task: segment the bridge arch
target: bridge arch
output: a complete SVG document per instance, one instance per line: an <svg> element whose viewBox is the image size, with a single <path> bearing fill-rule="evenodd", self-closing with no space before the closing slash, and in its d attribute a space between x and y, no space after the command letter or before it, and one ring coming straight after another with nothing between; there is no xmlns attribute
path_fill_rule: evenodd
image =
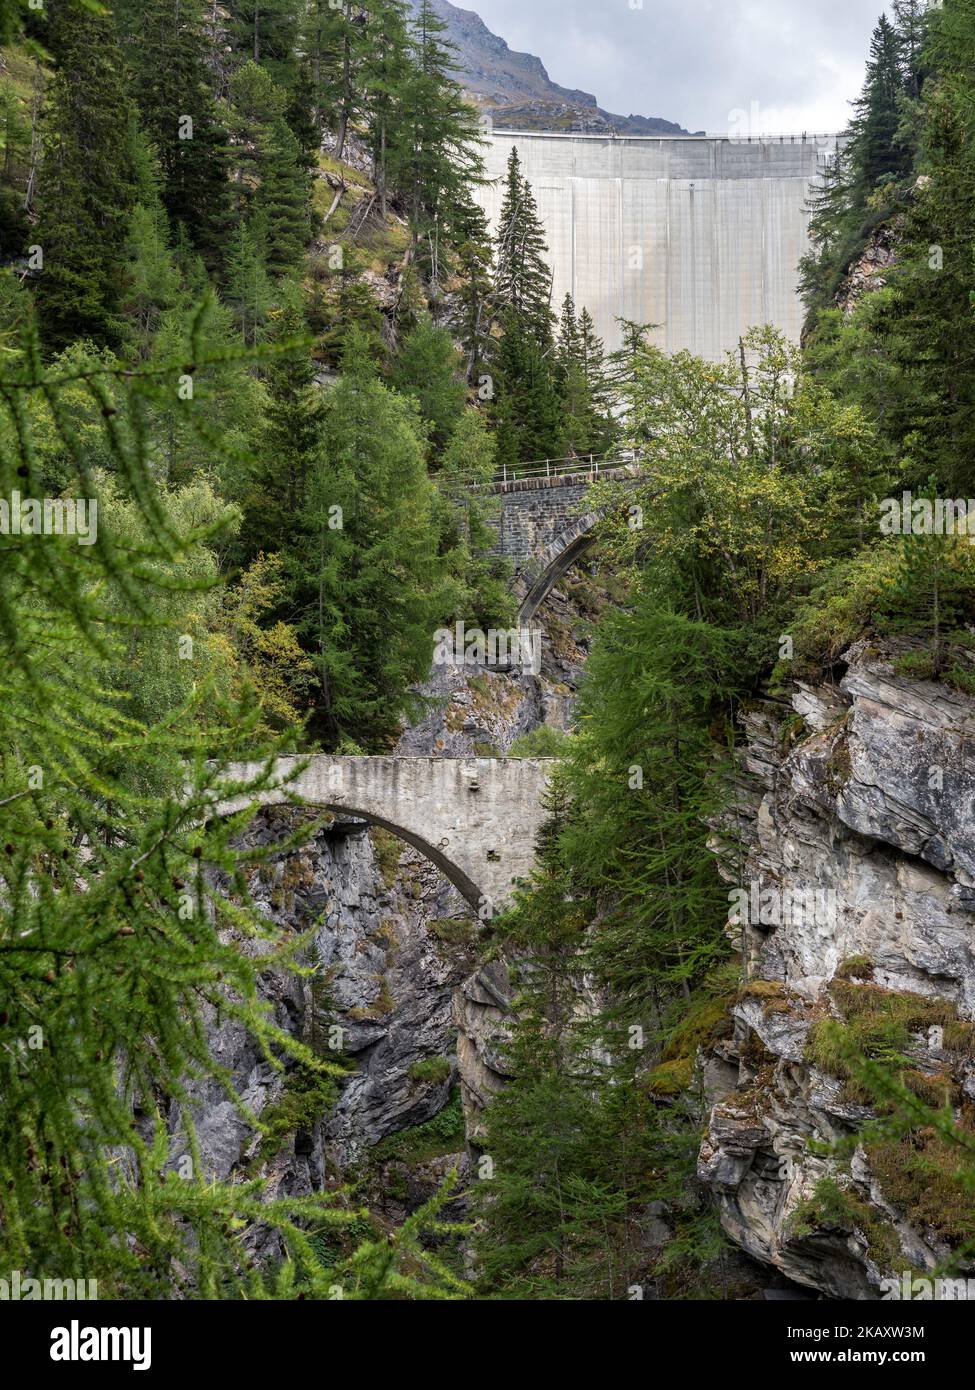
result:
<svg viewBox="0 0 975 1390"><path fill-rule="evenodd" d="M614 482L626 490L645 481L642 452L630 449L598 458L555 460L507 469L486 490L500 500L497 553L512 563L514 570L512 588L519 601L519 625L528 626L547 595L594 541L596 527L612 508L586 506L587 495L597 482Z"/></svg>
<svg viewBox="0 0 975 1390"><path fill-rule="evenodd" d="M476 911L504 909L510 902L516 883L530 874L534 865L536 837L545 820L544 793L555 761L550 759L455 759L412 757L339 757L316 755L307 758L287 757L275 761L273 785L256 794L239 794L218 802L217 814L228 815L241 809L289 802L338 812L383 827L418 850L438 867ZM266 767L263 763L241 763L227 769L230 785L259 780Z"/></svg>
<svg viewBox="0 0 975 1390"><path fill-rule="evenodd" d="M519 601L518 626L528 626L551 591L593 543L595 528L606 512L594 511L578 519L520 570L515 578L515 591Z"/></svg>

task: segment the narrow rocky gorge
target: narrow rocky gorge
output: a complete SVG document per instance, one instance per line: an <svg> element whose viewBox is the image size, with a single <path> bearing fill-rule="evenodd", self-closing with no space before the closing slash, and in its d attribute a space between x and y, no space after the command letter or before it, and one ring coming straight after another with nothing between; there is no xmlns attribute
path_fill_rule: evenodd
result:
<svg viewBox="0 0 975 1390"><path fill-rule="evenodd" d="M262 1139L215 1083L191 1091L204 1164L214 1176L261 1175L268 1179L267 1195L305 1195L387 1163L374 1191L378 1209L395 1221L427 1199L453 1167L464 1184L468 1140L477 1140L479 1111L504 1077L497 1045L507 1004L507 974L500 963L477 968L485 925L430 861L390 833L360 821L278 806L259 811L243 842L260 850L286 841L303 818L317 827L300 849L286 848L251 873L248 886L260 912L290 935L312 933L305 960L316 974L303 979L272 969L263 977L263 991L278 1026L349 1070L334 1094L307 1085L300 1067L278 1071L257 1053L246 1031L232 1020L211 1019L210 1044L248 1106L272 1132ZM453 666L436 667L421 693L426 712L403 733L395 751L400 756L506 757L516 739L545 725L564 731L571 724L573 697L589 648L589 624L609 599L599 580L583 565L551 594L538 618L545 634L540 675ZM173 1111L174 1165L180 1157L180 1113Z"/></svg>

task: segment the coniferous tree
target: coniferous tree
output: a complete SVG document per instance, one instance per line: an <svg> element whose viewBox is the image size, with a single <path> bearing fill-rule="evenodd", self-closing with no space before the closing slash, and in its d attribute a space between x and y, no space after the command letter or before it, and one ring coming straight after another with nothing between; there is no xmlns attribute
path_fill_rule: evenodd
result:
<svg viewBox="0 0 975 1390"><path fill-rule="evenodd" d="M311 235L310 198L311 185L298 140L282 117L275 120L269 132L260 170L261 183L254 204L263 216L262 233L265 241L267 269L274 275L289 274L299 268Z"/></svg>
<svg viewBox="0 0 975 1390"><path fill-rule="evenodd" d="M417 400L422 418L431 428L430 437L435 456L443 447L455 426L466 402L466 390L461 372L461 360L449 333L435 326L428 315L421 318L416 327L404 340L391 369L390 382L399 393L412 396Z"/></svg>
<svg viewBox="0 0 975 1390"><path fill-rule="evenodd" d="M561 458L565 447L565 426L559 394L552 369L552 358L545 355L536 338L527 331L520 315L508 309L501 317L501 332L491 363L494 381L492 416L497 433L499 463L508 466Z"/></svg>
<svg viewBox="0 0 975 1390"><path fill-rule="evenodd" d="M273 302L273 292L266 268L259 239L245 223L241 221L227 258L227 280L226 301L233 308L243 343L252 346L266 338L268 321Z"/></svg>
<svg viewBox="0 0 975 1390"><path fill-rule="evenodd" d="M334 154L339 162L343 159L349 132L362 112L364 93L360 79L360 70L367 53L367 6L354 0L309 0L301 45L308 62L314 99L315 118L320 132L327 128L335 132L336 140Z"/></svg>
<svg viewBox="0 0 975 1390"><path fill-rule="evenodd" d="M67 0L59 0L50 8L49 41L57 65L45 111L43 145L38 178L36 238L44 253L43 269L34 292L46 348L56 352L80 337L115 349L124 337L121 305L126 239L135 197L135 114L126 92L121 51L111 17L74 8Z"/></svg>
<svg viewBox="0 0 975 1390"><path fill-rule="evenodd" d="M388 155L390 178L409 208L413 249L435 286L446 266L449 247L443 240L453 227L457 206L467 207L470 185L483 175L478 118L456 80L457 66L454 47L444 39L446 24L436 14L429 0L421 0L412 26L410 63L400 89L398 132Z"/></svg>
<svg viewBox="0 0 975 1390"><path fill-rule="evenodd" d="M201 0L149 0L131 15L126 47L134 75L133 92L139 106L143 125L155 146L164 178L161 197L175 229L183 228L194 248L203 255L211 269L220 264L224 239L229 230L230 192L228 184L229 161L228 136L215 95L210 40L205 29Z"/></svg>
<svg viewBox="0 0 975 1390"><path fill-rule="evenodd" d="M477 1249L487 1285L508 1295L537 1298L579 1296L579 1269L588 1265L587 1236L620 1213L615 1195L590 1179L591 1155L599 1143L597 1110L593 1102L601 1069L575 1023L579 1009L581 955L589 919L586 901L573 896L558 851L558 837L568 815L568 797L557 783L549 798L550 821L539 847L539 868L514 913L500 928L516 982L511 1036L503 1052L512 1079L487 1109L484 1148L491 1161L490 1179L479 1186L479 1213L484 1229Z"/></svg>
<svg viewBox="0 0 975 1390"><path fill-rule="evenodd" d="M271 359L266 370L267 403L253 462L247 473L244 495L239 499L244 515L238 545L244 564L253 560L262 552L281 554L293 541L296 523L305 498L310 473L320 453L321 399L314 382L314 364L306 347ZM284 309L277 320L271 341L280 346L302 339L307 333L301 290L293 283L287 287Z"/></svg>
<svg viewBox="0 0 975 1390"><path fill-rule="evenodd" d="M821 180L810 196L812 248L802 262L802 286L807 303L816 314L830 310L849 270L866 245L907 203L918 151L919 135L919 100L924 74L924 47L931 9L912 0L897 0L893 20L882 15L872 37L864 86L841 148L827 162Z"/></svg>
<svg viewBox="0 0 975 1390"><path fill-rule="evenodd" d="M409 71L408 10L404 0L368 0L366 44L362 75L365 92L365 115L370 134L374 181L378 193L380 215L385 218L388 210L389 190L388 168L391 148L395 151L400 137L400 126L403 118L402 95Z"/></svg>
<svg viewBox="0 0 975 1390"><path fill-rule="evenodd" d="M605 452L613 435L609 412L604 350L589 312L584 309L577 319L573 297L567 293L563 304L556 350L557 378L562 404L564 427L564 448L571 454L601 454Z"/></svg>
<svg viewBox="0 0 975 1390"><path fill-rule="evenodd" d="M187 698L169 702L167 677L182 664L191 603L200 604L202 534L186 526L154 477L142 428L147 398L173 398L183 366L182 354L134 378L89 356L64 372L38 372L39 344L32 324L0 368L0 489L42 492L35 430L53 402L53 429L74 470L71 495L104 503L87 547L70 534L27 545L4 530L0 621L6 657L1 678L0 837L6 847L0 872L0 1075L0 1259L5 1267L61 1281L67 1268L97 1282L97 1296L121 1299L331 1297L339 1284L348 1297L464 1296L463 1284L423 1253L423 1235L443 1201L438 1198L401 1231L323 1260L319 1250L351 1220L331 1196L270 1196L262 1180L224 1181L211 1174L196 1125L201 1083L224 1096L260 1129L207 1042L216 1016L244 1030L264 1065L300 1078L307 1104L327 1108L339 1070L272 1022L259 996L262 972L293 969L300 942L287 939L256 910L247 887L256 852L235 847L251 813L215 815L226 796L258 797L271 787L270 764L244 783L227 769L232 758L274 756L279 748L261 737L255 708L225 701L202 667L203 640L180 676ZM90 449L60 406L71 391L85 395L125 503L89 469ZM257 1229L275 1242L282 1258L277 1270L258 1267L245 1237ZM140 685L134 677L148 654L152 678ZM113 669L123 684L112 690L104 677Z"/></svg>
<svg viewBox="0 0 975 1390"><path fill-rule="evenodd" d="M29 225L26 205L27 189L31 166L32 138L32 118L29 106L12 82L4 75L0 75L0 178L0 245L7 256L24 251L29 243L27 237Z"/></svg>
<svg viewBox="0 0 975 1390"><path fill-rule="evenodd" d="M898 446L909 454L908 481L919 487L933 476L942 488L969 494L975 478L971 462L975 445L975 346L970 328L975 287L975 145L971 133L971 75L975 52L975 4L970 0L957 0L932 14L930 58L937 75L926 85L923 124L923 181L917 189L907 220L907 236L891 297L878 326L889 335L890 350L901 375L912 388L896 416L885 422Z"/></svg>
<svg viewBox="0 0 975 1390"><path fill-rule="evenodd" d="M275 79L284 83L293 75L293 60L303 7L302 0L232 0L231 8L232 16L231 32L237 48L255 62L264 65Z"/></svg>
<svg viewBox="0 0 975 1390"><path fill-rule="evenodd" d="M321 131L316 121L314 84L308 62L303 59L300 63L290 90L288 102L284 113L288 126L298 143L303 168L310 172L317 167L321 141Z"/></svg>
<svg viewBox="0 0 975 1390"><path fill-rule="evenodd" d="M517 148L513 147L509 158L496 239L495 303L499 316L506 311L520 322L524 331L530 332L544 352L551 346L554 318L551 308L552 275L546 261L547 251L544 233L531 187L522 174Z"/></svg>
<svg viewBox="0 0 975 1390"><path fill-rule="evenodd" d="M514 620L507 566L497 555L499 504L485 489L496 478L496 445L483 416L476 408L468 407L456 422L444 453L437 480L440 497L441 527L440 547L448 572L462 577L466 589L459 597L455 616L483 629L509 627Z"/></svg>
<svg viewBox="0 0 975 1390"><path fill-rule="evenodd" d="M468 384L481 390L487 383L484 379L491 350L493 322L493 303L492 250L486 216L472 201L464 208L459 208L455 228L456 252L456 272L461 282L456 297L457 306L453 322L454 331L465 353Z"/></svg>
<svg viewBox="0 0 975 1390"><path fill-rule="evenodd" d="M910 155L899 144L900 98L902 90L901 49L894 27L884 14L879 21L871 42L864 89L856 104L851 130L856 149L856 184L854 195L857 205L863 207L868 197L885 181L893 181L903 176Z"/></svg>
<svg viewBox="0 0 975 1390"><path fill-rule="evenodd" d="M550 306L551 273L545 261L545 239L532 191L522 172L516 147L511 150L496 238L496 265L493 301L501 333L490 357L494 391L492 414L498 433L498 462L508 465L562 456L566 437L556 378L554 319Z"/></svg>
<svg viewBox="0 0 975 1390"><path fill-rule="evenodd" d="M425 467L422 433L414 405L382 386L363 335L353 332L345 347L342 379L326 400L320 456L308 480L299 533L285 559L296 587L297 627L318 674L319 692L312 727L333 745L344 736L374 747L383 745L410 704L409 686L428 676L433 650L433 635L452 606L453 585L446 578L439 558L434 492Z"/></svg>

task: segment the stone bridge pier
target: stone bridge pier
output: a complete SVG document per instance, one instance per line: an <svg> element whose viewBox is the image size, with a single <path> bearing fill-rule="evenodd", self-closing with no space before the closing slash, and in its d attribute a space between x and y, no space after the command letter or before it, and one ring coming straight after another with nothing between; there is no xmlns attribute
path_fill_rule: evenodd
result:
<svg viewBox="0 0 975 1390"><path fill-rule="evenodd" d="M217 813L225 816L247 807L292 802L339 812L385 828L419 850L443 872L476 911L504 909L510 902L515 884L529 876L535 863L537 835L547 816L543 802L554 759L521 759L402 757L340 757L319 755L277 759L274 770L274 786L258 793L239 793L238 788L261 777L265 764L241 763L228 768L227 798L217 802Z"/></svg>

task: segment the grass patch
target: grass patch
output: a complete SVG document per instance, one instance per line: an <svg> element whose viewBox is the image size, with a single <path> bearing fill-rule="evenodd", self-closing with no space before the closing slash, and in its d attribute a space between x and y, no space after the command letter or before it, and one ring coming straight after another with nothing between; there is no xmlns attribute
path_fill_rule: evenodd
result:
<svg viewBox="0 0 975 1390"><path fill-rule="evenodd" d="M730 1010L737 997L738 992L736 988L719 994L703 993L691 1001L682 1020L671 1035L663 1052L664 1062L689 1057L693 1061L699 1048L708 1046L733 1035L734 1025Z"/></svg>
<svg viewBox="0 0 975 1390"><path fill-rule="evenodd" d="M479 699L482 704L493 703L492 696L492 685L486 676L481 675L477 675L468 678L467 684L469 688Z"/></svg>
<svg viewBox="0 0 975 1390"><path fill-rule="evenodd" d="M843 1188L835 1178L823 1178L817 1184L811 1197L800 1203L789 1220L789 1233L800 1239L831 1229L862 1235L867 1242L868 1252L873 1260L885 1270L894 1269L904 1258L899 1239L893 1227L853 1191Z"/></svg>
<svg viewBox="0 0 975 1390"><path fill-rule="evenodd" d="M439 942L449 947L466 947L472 945L477 938L478 932L477 924L471 918L452 918L428 923L428 929L431 935Z"/></svg>
<svg viewBox="0 0 975 1390"><path fill-rule="evenodd" d="M944 1024L942 1040L944 1050L968 1056L975 1052L975 1024L957 1019L953 1019Z"/></svg>
<svg viewBox="0 0 975 1390"><path fill-rule="evenodd" d="M352 166L338 160L331 154L324 152L320 152L317 157L319 167L323 173L330 173L340 178L347 184L371 190L372 186L371 180L366 173L358 171ZM323 184L327 185L326 181L322 180Z"/></svg>
<svg viewBox="0 0 975 1390"><path fill-rule="evenodd" d="M419 1061L410 1066L409 1072L410 1078L415 1082L426 1084L441 1084L448 1079L451 1073L451 1063L448 1059L441 1057L431 1057Z"/></svg>
<svg viewBox="0 0 975 1390"><path fill-rule="evenodd" d="M380 826L370 826L369 834L376 860L384 886L387 890L391 889L396 880L405 843L393 833Z"/></svg>
<svg viewBox="0 0 975 1390"><path fill-rule="evenodd" d="M454 1089L446 1106L435 1116L424 1123L385 1138L373 1148L370 1156L373 1163L379 1164L396 1161L412 1165L463 1150L467 1141L459 1087Z"/></svg>
<svg viewBox="0 0 975 1390"><path fill-rule="evenodd" d="M923 1128L897 1140L867 1146L867 1156L872 1170L888 1200L903 1211L906 1218L914 1227L930 1229L950 1245L959 1245L975 1236L975 1208L973 1204L971 1184L964 1181L962 1175L965 1168L958 1145L950 1143L933 1129Z"/></svg>
<svg viewBox="0 0 975 1390"><path fill-rule="evenodd" d="M844 1081L843 1099L850 1103L866 1105L871 1103L870 1093L856 1077L846 1058L850 1048L858 1055L901 1070L912 1068L905 1054L912 1043L912 1035L957 1021L956 1007L947 1001L885 989L872 983L855 983L835 977L828 987L828 992L842 1020L841 1025L831 1018L820 1019L810 1031L805 1050L806 1060L820 1070Z"/></svg>
<svg viewBox="0 0 975 1390"><path fill-rule="evenodd" d="M860 979L866 981L872 981L874 970L873 962L868 956L860 954L847 957L837 966L834 978L842 980Z"/></svg>
<svg viewBox="0 0 975 1390"><path fill-rule="evenodd" d="M651 1071L647 1079L647 1088L651 1094L661 1097L673 1097L687 1090L691 1084L694 1068L694 1056L688 1055L665 1061Z"/></svg>

